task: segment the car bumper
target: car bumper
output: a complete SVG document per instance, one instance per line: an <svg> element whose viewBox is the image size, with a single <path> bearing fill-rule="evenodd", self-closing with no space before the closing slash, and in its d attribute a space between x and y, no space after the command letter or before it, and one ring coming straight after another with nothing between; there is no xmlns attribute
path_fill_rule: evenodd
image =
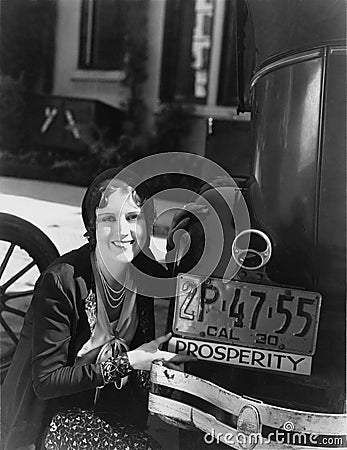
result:
<svg viewBox="0 0 347 450"><path fill-rule="evenodd" d="M347 448L346 430L347 426L347 414L334 414L314 413L278 407L232 393L208 381L186 373L173 370L166 367L160 361L152 364L151 379L152 387L149 398L149 411L159 416L162 420L185 429L199 430L205 433L204 439L207 444L217 440L235 449L288 449Z"/></svg>

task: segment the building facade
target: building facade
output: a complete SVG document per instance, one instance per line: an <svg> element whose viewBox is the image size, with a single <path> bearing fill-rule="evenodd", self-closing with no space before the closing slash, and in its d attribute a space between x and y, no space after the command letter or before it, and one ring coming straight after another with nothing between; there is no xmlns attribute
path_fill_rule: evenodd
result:
<svg viewBox="0 0 347 450"><path fill-rule="evenodd" d="M130 89L125 83L124 63L128 57L127 40L128 26L136 3L137 13L145 17L137 32L146 42L146 55L140 55L145 65L146 78L141 84L141 96L147 108L146 126L150 127L156 114L163 103L178 101L191 106L190 129L183 146L184 150L208 156L220 163L230 170L235 166L235 175L246 175L248 170L247 156L249 149L249 113L238 115L236 111L238 102L237 77L236 25L237 21L236 0L57 0L55 52L52 95L97 100L113 107L123 109L131 94ZM206 150L206 118L214 117L217 134Z"/></svg>

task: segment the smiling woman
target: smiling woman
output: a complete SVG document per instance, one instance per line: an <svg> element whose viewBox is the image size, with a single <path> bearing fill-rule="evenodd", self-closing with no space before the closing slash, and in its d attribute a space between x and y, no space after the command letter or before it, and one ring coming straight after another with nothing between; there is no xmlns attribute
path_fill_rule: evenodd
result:
<svg viewBox="0 0 347 450"><path fill-rule="evenodd" d="M147 198L145 189L128 178L122 180L116 170L111 169L98 176L87 190L81 206L88 244L56 259L41 276L35 288L34 296L25 320L18 346L3 387L2 398L2 428L4 435L2 446L6 449L28 448L34 446L47 449L124 448L157 449L160 445L144 433L147 417L147 375L153 361L159 359L170 361L171 365L195 358L159 350L159 346L170 338L170 334L154 339L153 299L143 296L133 274L133 268L161 277L166 275L164 268L156 262L149 249L150 235L154 218L153 202Z"/></svg>
<svg viewBox="0 0 347 450"><path fill-rule="evenodd" d="M141 248L145 244L147 232L146 220L141 210L141 206L136 202L135 196L130 188L119 188L109 194L107 200L107 204L103 207L98 207L96 221L97 227L98 257L104 261L104 263L112 264L113 261L119 263L120 259L125 263L130 262L139 252Z"/></svg>

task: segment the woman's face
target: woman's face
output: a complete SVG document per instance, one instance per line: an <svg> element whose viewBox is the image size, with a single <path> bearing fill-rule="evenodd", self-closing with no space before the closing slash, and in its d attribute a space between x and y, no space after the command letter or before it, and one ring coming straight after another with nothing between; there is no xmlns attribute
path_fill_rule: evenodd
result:
<svg viewBox="0 0 347 450"><path fill-rule="evenodd" d="M96 209L96 240L98 249L105 262L119 261L124 263L131 262L143 247L147 238L147 227L143 211L134 201L131 188L128 189L118 188L108 196L107 206Z"/></svg>

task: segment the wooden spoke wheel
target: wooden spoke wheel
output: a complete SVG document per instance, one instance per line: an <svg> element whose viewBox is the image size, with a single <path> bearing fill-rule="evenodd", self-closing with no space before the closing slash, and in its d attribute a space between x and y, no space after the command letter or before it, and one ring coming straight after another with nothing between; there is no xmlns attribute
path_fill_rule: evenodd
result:
<svg viewBox="0 0 347 450"><path fill-rule="evenodd" d="M10 214L0 213L0 340L1 344L0 375L2 383L13 357L14 352L17 345L24 318L31 301L35 284L40 274L59 254L56 248L49 238L38 228L25 220Z"/></svg>

